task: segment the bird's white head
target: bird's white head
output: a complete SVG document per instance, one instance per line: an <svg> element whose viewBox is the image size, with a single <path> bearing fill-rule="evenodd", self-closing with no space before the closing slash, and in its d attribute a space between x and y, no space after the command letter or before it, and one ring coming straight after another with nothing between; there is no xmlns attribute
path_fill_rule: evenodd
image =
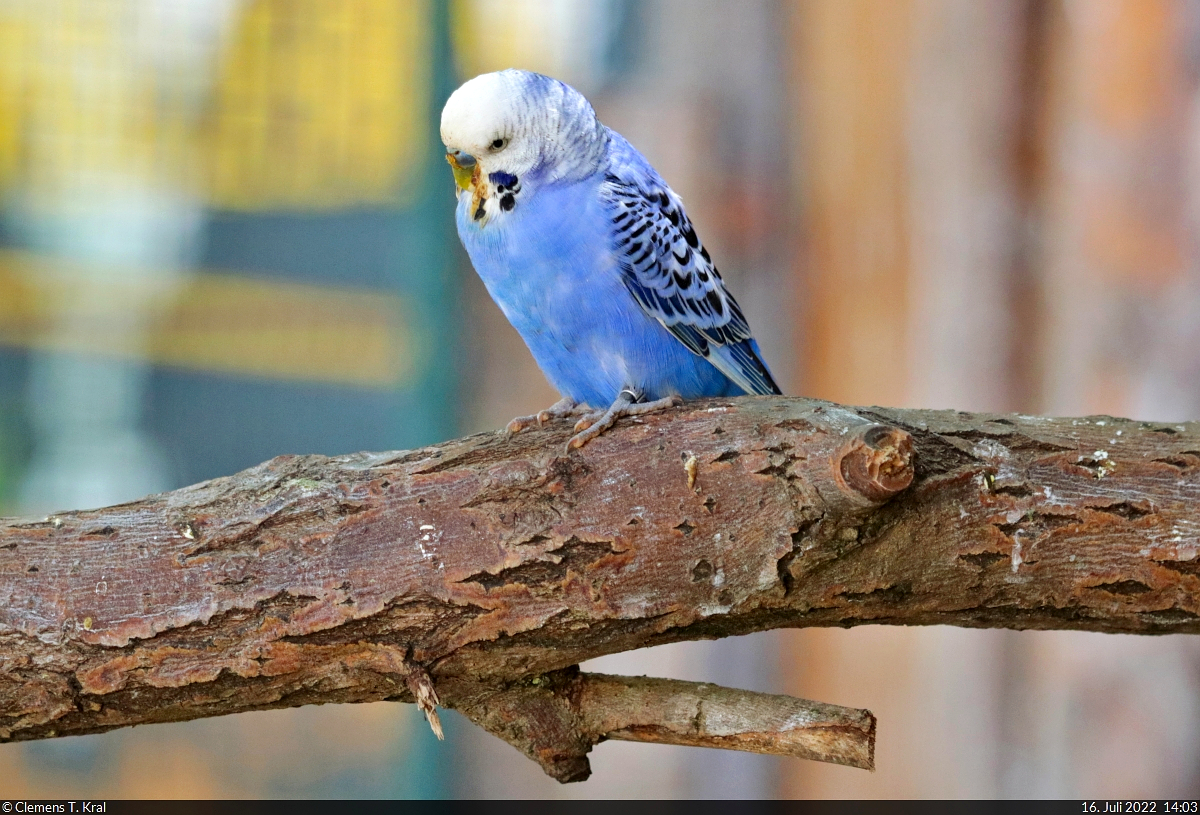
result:
<svg viewBox="0 0 1200 815"><path fill-rule="evenodd" d="M512 69L474 77L456 90L447 101L441 116L441 137L458 186L471 196L471 218L484 223L498 212L509 212L533 194L539 185L586 177L598 169L607 151L608 131L597 119L591 106L581 94L562 82L531 72Z"/></svg>

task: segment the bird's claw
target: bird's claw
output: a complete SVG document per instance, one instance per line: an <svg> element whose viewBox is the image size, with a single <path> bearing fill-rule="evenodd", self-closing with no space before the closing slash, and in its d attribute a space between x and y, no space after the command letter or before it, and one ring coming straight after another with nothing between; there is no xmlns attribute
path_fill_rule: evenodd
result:
<svg viewBox="0 0 1200 815"><path fill-rule="evenodd" d="M606 416L606 411L596 411L587 414L580 418L574 425L574 432L579 433L590 428Z"/></svg>
<svg viewBox="0 0 1200 815"><path fill-rule="evenodd" d="M675 394L661 399L643 403L636 403L620 398L606 411L599 411L583 416L575 425L575 435L568 441L566 449L568 453L572 450L579 449L612 427L620 417L642 415L682 404L683 399Z"/></svg>
<svg viewBox="0 0 1200 815"><path fill-rule="evenodd" d="M541 415L536 415L520 416L513 419L505 425L504 434L509 437L533 426L542 424Z"/></svg>
<svg viewBox="0 0 1200 815"><path fill-rule="evenodd" d="M547 422L554 419L576 415L582 410L587 410L570 398L563 398L550 407L535 414L517 417L511 420L505 427L506 438L535 426L541 427Z"/></svg>

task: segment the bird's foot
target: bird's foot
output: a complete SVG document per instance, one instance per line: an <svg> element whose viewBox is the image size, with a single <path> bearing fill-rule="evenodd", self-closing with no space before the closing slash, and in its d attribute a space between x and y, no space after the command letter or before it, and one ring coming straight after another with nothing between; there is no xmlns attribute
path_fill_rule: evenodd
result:
<svg viewBox="0 0 1200 815"><path fill-rule="evenodd" d="M541 426L553 419L578 415L588 410L569 397L564 397L548 408L531 415L516 417L509 422L505 429L505 434L509 436L534 426Z"/></svg>
<svg viewBox="0 0 1200 815"><path fill-rule="evenodd" d="M617 399L607 410L598 411L586 415L575 424L576 433L567 443L567 452L580 448L612 427L620 417L642 415L682 404L682 398L675 395L644 403L637 403L638 395L628 390L622 390Z"/></svg>

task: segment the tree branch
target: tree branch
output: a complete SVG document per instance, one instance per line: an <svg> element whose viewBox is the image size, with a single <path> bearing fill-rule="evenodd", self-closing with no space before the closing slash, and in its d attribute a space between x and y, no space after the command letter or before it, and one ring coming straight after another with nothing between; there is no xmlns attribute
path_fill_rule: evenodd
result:
<svg viewBox="0 0 1200 815"><path fill-rule="evenodd" d="M576 674L571 667L595 656L680 640L721 637L780 627L890 623L1157 633L1200 631L1200 428L1107 418L1064 419L841 407L802 398L711 399L624 423L575 454L563 455L569 422L518 435L484 434L408 453L282 457L235 475L112 508L56 514L43 520L0 519L0 740L24 740L300 704L388 699L452 706L513 743L562 781L586 776L586 750L605 737L752 749L870 766L873 720L868 713L703 685Z"/></svg>

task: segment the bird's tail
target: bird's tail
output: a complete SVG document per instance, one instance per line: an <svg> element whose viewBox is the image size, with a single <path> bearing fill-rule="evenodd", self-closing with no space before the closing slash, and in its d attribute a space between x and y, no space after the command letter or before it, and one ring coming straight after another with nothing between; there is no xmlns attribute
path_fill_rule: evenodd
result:
<svg viewBox="0 0 1200 815"><path fill-rule="evenodd" d="M761 395L782 395L782 392L763 358L756 339L751 338L724 347L719 350L733 366L739 376L731 377L746 393Z"/></svg>

